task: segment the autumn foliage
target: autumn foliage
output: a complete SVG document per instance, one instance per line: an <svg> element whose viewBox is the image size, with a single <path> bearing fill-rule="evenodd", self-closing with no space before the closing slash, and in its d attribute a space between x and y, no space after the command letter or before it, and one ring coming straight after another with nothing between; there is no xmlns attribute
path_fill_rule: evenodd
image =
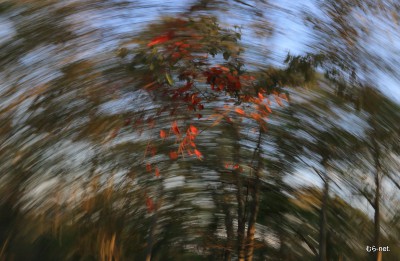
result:
<svg viewBox="0 0 400 261"><path fill-rule="evenodd" d="M156 131L158 139L151 139L147 144L144 158L145 170L156 178L164 176L160 169L160 164L152 158L162 155L172 163L180 159L193 158L200 160L207 160L196 140L202 132L212 128L224 120L229 124L234 124L244 118L249 119L257 123L263 130L267 130L268 115L272 113L271 104L271 97L279 106L283 106L282 99L287 99L276 90L270 88L265 81L258 79L256 74L246 71L242 56L242 50L239 43L240 32L220 27L213 18L199 17L195 19L177 18L168 20L148 30L158 32L151 36L143 35L141 42L141 47L131 63L137 72L137 76L143 89L152 97L154 104L161 103L162 107L158 110L157 115L168 114L170 119L169 129L165 128L165 123ZM226 170L244 172L244 168L237 162L226 163ZM147 196L146 205L148 213L153 213L155 209L152 199ZM156 117L150 117L152 123L151 128L158 126ZM223 105L216 109L213 103L220 103L224 100L228 100ZM143 116L138 122L146 122ZM168 150L161 148L168 146Z"/></svg>

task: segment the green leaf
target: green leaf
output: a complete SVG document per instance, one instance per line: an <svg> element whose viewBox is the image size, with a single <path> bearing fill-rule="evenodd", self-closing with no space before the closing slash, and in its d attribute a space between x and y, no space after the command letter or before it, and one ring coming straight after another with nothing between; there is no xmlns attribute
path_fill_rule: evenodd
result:
<svg viewBox="0 0 400 261"><path fill-rule="evenodd" d="M170 75L168 74L170 73L166 73L165 75L168 83L169 85L173 85L174 83Z"/></svg>

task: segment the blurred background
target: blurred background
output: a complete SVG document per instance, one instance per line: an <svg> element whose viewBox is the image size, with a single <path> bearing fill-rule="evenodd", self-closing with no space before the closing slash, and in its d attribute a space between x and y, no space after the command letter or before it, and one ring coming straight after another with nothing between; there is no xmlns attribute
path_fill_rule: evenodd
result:
<svg viewBox="0 0 400 261"><path fill-rule="evenodd" d="M277 1L215 0L171 1L147 0L1 0L0 5L0 261L49 260L140 260L153 261L238 260L329 261L400 260L400 51L400 3L392 0L335 0Z"/></svg>

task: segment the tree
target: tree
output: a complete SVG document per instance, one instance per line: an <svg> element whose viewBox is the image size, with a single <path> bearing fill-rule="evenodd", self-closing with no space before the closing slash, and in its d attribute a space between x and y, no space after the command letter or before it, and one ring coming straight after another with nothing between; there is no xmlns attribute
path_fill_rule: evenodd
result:
<svg viewBox="0 0 400 261"><path fill-rule="evenodd" d="M364 142L366 150L363 152L367 158L371 159L372 163L371 166L361 166L367 172L372 171L374 178L374 192L372 196L368 195L363 188L361 192L367 199L374 209L374 234L373 244L381 246L381 231L382 227L381 222L382 216L381 212L382 190L382 181L385 176L393 181L386 173L390 173L390 169L394 163L388 162L384 165L385 158L390 157L390 152L394 152L398 151L398 123L399 117L398 112L398 105L393 102L371 87L367 87L362 90L361 107L363 112L365 112L365 120L369 127L365 132L365 138ZM382 252L377 252L374 260L382 260ZM367 160L360 163L364 165ZM394 182L395 186L398 183Z"/></svg>
<svg viewBox="0 0 400 261"><path fill-rule="evenodd" d="M292 101L291 105L287 110L282 112L281 118L285 119L286 123L282 129L288 131L284 135L286 143L297 162L314 171L320 178L322 182L322 196L320 208L320 218L318 248L318 260L328 260L327 253L328 227L327 218L331 202L330 196L332 183L335 183L335 173L346 165L352 165L352 161L357 158L354 153L360 148L358 138L343 127L344 112L348 113L351 108L346 103L331 92L326 84L321 83L321 89L312 93L306 92L299 102Z"/></svg>

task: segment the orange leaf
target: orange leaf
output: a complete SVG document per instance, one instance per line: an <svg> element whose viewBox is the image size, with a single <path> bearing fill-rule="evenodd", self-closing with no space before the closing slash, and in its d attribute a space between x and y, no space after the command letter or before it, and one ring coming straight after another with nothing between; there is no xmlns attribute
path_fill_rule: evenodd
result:
<svg viewBox="0 0 400 261"><path fill-rule="evenodd" d="M172 129L175 134L178 135L180 134L179 127L178 129L177 123L175 120L172 125Z"/></svg>
<svg viewBox="0 0 400 261"><path fill-rule="evenodd" d="M239 114L244 115L245 114L244 110L243 110L240 108L236 108L235 111Z"/></svg>
<svg viewBox="0 0 400 261"><path fill-rule="evenodd" d="M191 125L190 126L189 128L191 133L195 135L199 134L198 133L198 130L195 126Z"/></svg>
<svg viewBox="0 0 400 261"><path fill-rule="evenodd" d="M154 81L144 86L143 88L146 89L151 87L157 83L158 82Z"/></svg>
<svg viewBox="0 0 400 261"><path fill-rule="evenodd" d="M195 149L194 152L195 156L196 155L200 160L202 156L202 154L199 150Z"/></svg>
<svg viewBox="0 0 400 261"><path fill-rule="evenodd" d="M264 96L260 93L258 93L258 96L260 100L263 100L264 98Z"/></svg>
<svg viewBox="0 0 400 261"><path fill-rule="evenodd" d="M171 39L173 35L173 32L169 32L168 34L160 36L155 38L149 43L146 45L149 47L159 44L161 44Z"/></svg>
<svg viewBox="0 0 400 261"><path fill-rule="evenodd" d="M164 130L160 130L160 137L163 139L167 138L166 137L166 132Z"/></svg>
<svg viewBox="0 0 400 261"><path fill-rule="evenodd" d="M262 119L261 118L261 116L259 114L255 113L251 113L251 117L256 120Z"/></svg>
<svg viewBox="0 0 400 261"><path fill-rule="evenodd" d="M178 157L178 155L176 151L171 151L169 154L169 155L172 160L176 160Z"/></svg>
<svg viewBox="0 0 400 261"><path fill-rule="evenodd" d="M160 176L160 172L157 166L155 169L155 173L156 177L159 177Z"/></svg>
<svg viewBox="0 0 400 261"><path fill-rule="evenodd" d="M265 105L265 107L270 114L272 111L269 106Z"/></svg>

